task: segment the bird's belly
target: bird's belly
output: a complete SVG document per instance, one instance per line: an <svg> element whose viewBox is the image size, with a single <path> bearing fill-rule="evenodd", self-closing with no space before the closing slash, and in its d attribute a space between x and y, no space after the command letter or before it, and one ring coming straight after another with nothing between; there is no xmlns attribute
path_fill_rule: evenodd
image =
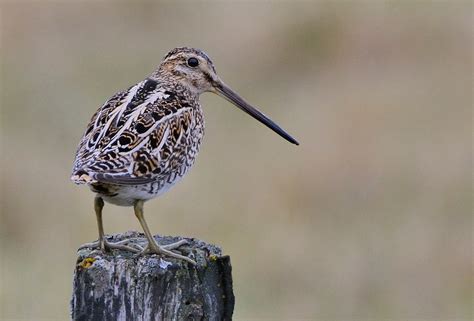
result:
<svg viewBox="0 0 474 321"><path fill-rule="evenodd" d="M137 200L142 200L146 201L159 196L163 194L176 184L180 179L176 179L175 181L162 184L159 182L154 182L142 185L126 186L121 185L109 186L109 188L114 192L98 192L96 188L90 188L99 194L101 198L105 201L112 204L122 206L133 206Z"/></svg>

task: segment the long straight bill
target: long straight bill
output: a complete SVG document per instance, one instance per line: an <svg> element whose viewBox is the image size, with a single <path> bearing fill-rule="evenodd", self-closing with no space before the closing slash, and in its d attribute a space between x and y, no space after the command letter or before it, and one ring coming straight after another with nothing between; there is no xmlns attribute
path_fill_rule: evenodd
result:
<svg viewBox="0 0 474 321"><path fill-rule="evenodd" d="M285 131L279 126L265 115L242 99L239 95L223 83L219 83L215 88L218 94L224 98L229 101L242 110L271 129L285 139L290 142L296 145L299 145L299 143Z"/></svg>

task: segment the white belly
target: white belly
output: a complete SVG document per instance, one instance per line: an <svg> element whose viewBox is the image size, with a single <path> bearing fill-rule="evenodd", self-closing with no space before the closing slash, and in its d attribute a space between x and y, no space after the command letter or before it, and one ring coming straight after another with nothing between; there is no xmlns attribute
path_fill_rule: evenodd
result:
<svg viewBox="0 0 474 321"><path fill-rule="evenodd" d="M159 196L165 193L172 187L181 180L184 175L180 176L177 175L172 181L168 182L164 182L160 184L160 182L154 182L147 184L142 185L120 186L112 186L110 187L114 192L105 194L99 192L98 195L102 198L107 202L115 205L122 206L133 206L137 200L142 200L147 201L151 199Z"/></svg>

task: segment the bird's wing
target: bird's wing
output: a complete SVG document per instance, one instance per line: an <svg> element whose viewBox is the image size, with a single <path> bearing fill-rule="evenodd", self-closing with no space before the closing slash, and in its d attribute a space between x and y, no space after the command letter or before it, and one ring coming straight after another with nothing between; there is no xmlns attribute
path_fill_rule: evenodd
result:
<svg viewBox="0 0 474 321"><path fill-rule="evenodd" d="M180 170L182 166L186 165L186 156L189 152L192 127L196 126L195 119L196 108L192 107L196 102L186 95L184 91L180 94L162 89L155 80L147 79L128 89L115 95L104 104L93 117L79 146L76 156L72 179L77 183L87 183L96 181L124 185L140 185L156 180L172 171Z"/></svg>

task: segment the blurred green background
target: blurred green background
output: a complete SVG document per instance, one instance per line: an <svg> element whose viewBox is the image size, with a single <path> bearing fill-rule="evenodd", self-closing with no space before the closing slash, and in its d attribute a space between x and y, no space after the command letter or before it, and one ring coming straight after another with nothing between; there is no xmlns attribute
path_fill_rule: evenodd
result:
<svg viewBox="0 0 474 321"><path fill-rule="evenodd" d="M76 146L93 112L114 93L144 79L171 48L184 45L201 48L211 56L222 79L294 135L302 145L294 147L222 99L209 93L202 96L206 119L206 137L196 164L188 176L167 194L146 204L147 219L154 233L195 237L220 245L232 259L236 301L235 320L470 320L472 316L472 153L472 2L437 2L199 2L195 1L165 2L22 1L1 3L1 270L0 319L5 320L68 320L72 275L79 244L97 239L92 193L85 187L78 187L69 181ZM105 205L106 234L140 229L131 209Z"/></svg>

